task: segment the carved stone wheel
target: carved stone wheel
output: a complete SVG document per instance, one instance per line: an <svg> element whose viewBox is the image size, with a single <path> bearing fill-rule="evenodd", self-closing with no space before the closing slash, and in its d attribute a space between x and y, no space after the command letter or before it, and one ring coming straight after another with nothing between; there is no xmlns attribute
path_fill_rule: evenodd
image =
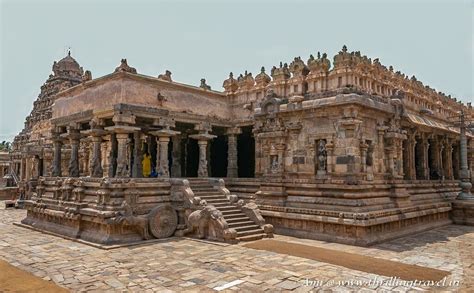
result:
<svg viewBox="0 0 474 293"><path fill-rule="evenodd" d="M149 215L149 226L151 234L156 238L160 239L161 238L166 238L172 236L176 229L177 228L178 218L176 211L169 205L159 205L152 210Z"/></svg>

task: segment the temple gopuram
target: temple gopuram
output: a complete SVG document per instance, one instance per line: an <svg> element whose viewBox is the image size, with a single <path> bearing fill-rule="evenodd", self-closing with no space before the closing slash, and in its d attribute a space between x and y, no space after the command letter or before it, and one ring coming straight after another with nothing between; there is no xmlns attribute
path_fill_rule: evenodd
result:
<svg viewBox="0 0 474 293"><path fill-rule="evenodd" d="M263 67L255 77L249 72L229 76L223 83L224 91L214 91L202 78L198 87L173 81L170 70L155 77L140 74L123 59L111 74L95 78L69 55L53 64L53 72L44 84L22 131L14 139L11 156L11 169L19 179L21 202L28 211L22 225L76 239L106 245L129 243L152 239L186 235L231 243L272 237L273 233L359 245L368 245L452 223L474 225L474 205L470 193L474 159L474 133L460 124L460 116L467 120L474 118L474 108L419 82L415 76L410 77L358 52L349 52L345 45L331 61L326 54L311 55L306 62L300 56L266 71Z"/></svg>

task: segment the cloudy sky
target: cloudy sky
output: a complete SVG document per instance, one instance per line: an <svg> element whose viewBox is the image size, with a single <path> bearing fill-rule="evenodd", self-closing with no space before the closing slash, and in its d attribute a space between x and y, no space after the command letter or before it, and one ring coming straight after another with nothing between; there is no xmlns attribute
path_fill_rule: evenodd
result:
<svg viewBox="0 0 474 293"><path fill-rule="evenodd" d="M270 68L281 61L290 62L297 55L305 60L317 51L326 52L331 58L346 44L349 50L358 50L372 58L379 58L384 65L391 65L409 75L415 75L424 83L467 102L473 98L473 2L468 0L425 1L421 0L401 1L242 1L126 1L81 1L0 0L1 17L0 140L10 139L22 129L25 117L29 114L42 85L50 73L53 61L62 59L70 46L74 58L86 69L91 70L95 78L112 72L122 58L127 58L129 63L141 73L156 76L169 68L175 81L198 85L201 78L206 78L213 89L221 90L222 82L232 70L237 75L247 70L256 74L261 66Z"/></svg>

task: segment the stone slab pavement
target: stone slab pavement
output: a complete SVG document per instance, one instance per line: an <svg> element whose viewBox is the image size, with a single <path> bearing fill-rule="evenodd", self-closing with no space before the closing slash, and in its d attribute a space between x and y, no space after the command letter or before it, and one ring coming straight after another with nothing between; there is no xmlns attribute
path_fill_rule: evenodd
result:
<svg viewBox="0 0 474 293"><path fill-rule="evenodd" d="M366 248L277 235L275 239L332 249L450 271L450 275L442 288L398 283L386 276L370 274L312 260L242 247L241 245L219 245L184 238L144 245L105 250L13 225L25 217L25 210L4 209L0 202L0 258L21 269L76 292L247 292L383 292L399 292L429 290L440 290L451 292L474 292L474 227L451 225Z"/></svg>

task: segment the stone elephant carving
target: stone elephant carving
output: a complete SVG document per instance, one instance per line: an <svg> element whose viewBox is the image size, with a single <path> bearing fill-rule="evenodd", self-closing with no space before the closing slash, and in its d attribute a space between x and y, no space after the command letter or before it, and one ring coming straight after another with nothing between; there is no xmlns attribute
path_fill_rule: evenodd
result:
<svg viewBox="0 0 474 293"><path fill-rule="evenodd" d="M236 239L237 233L234 229L229 229L228 225L223 216L221 212L211 205L206 205L205 207L199 210L194 211L188 216L187 221L187 229L185 230L185 234L194 234L197 238L201 239L205 239L228 242L232 242Z"/></svg>

